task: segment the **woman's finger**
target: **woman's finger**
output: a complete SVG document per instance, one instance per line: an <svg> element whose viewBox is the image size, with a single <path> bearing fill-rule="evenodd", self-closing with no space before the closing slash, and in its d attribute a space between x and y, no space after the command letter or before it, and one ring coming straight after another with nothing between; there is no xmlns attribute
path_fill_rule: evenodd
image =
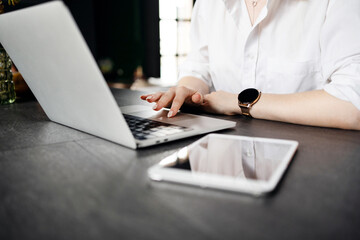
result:
<svg viewBox="0 0 360 240"><path fill-rule="evenodd" d="M152 94L148 94L140 96L141 99L144 100L148 101L150 103L158 101L164 93L165 92L159 92Z"/></svg>
<svg viewBox="0 0 360 240"><path fill-rule="evenodd" d="M172 117L176 115L179 110L184 103L187 102L193 103L198 104L202 102L202 95L195 90L184 87L178 87L176 90L176 95L174 99L170 110L168 114L168 117ZM196 96L196 101L193 101L193 98L195 94Z"/></svg>
<svg viewBox="0 0 360 240"><path fill-rule="evenodd" d="M143 94L145 95L141 95L140 97L142 100L146 100L147 97L151 95L152 94Z"/></svg>
<svg viewBox="0 0 360 240"><path fill-rule="evenodd" d="M185 87L178 87L176 90L176 94L174 98L172 103L171 108L168 114L168 117L172 117L176 115L179 110L184 103L186 99L190 97L193 94L190 89L189 89Z"/></svg>
<svg viewBox="0 0 360 240"><path fill-rule="evenodd" d="M204 100L204 98L202 94L198 92L196 92L196 93L192 95L191 99L193 103L198 104L202 104Z"/></svg>
<svg viewBox="0 0 360 240"><path fill-rule="evenodd" d="M154 100L156 101L156 105L154 105L153 109L157 111L163 108L168 106L173 100L175 96L175 88L170 88L167 92L163 93L159 99L158 100Z"/></svg>

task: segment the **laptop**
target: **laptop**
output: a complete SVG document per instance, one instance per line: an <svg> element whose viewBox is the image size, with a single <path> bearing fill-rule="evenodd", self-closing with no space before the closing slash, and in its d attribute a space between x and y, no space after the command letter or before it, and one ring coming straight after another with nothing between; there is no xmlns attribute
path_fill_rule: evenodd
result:
<svg viewBox="0 0 360 240"><path fill-rule="evenodd" d="M108 140L133 149L144 147L196 135L220 130L235 127L235 122L220 119L181 113L172 119L166 118L167 110L156 112L149 106L134 105L120 108L116 102L98 66L66 5L61 1L53 1L20 10L0 15L0 41L14 62L48 117L52 121Z"/></svg>

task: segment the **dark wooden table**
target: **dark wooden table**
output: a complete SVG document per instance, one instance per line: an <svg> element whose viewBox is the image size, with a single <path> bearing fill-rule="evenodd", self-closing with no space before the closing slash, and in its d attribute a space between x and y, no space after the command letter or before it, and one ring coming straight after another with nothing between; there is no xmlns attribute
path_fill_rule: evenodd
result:
<svg viewBox="0 0 360 240"><path fill-rule="evenodd" d="M238 116L229 117L221 116L216 117L237 121L237 129L221 132L226 134L291 139L299 141L298 151L278 188L268 196L256 198L244 195L164 183L151 183L147 176L147 169L164 157L200 138L199 136L135 151L110 142L49 121L36 101L29 101L0 107L0 239L208 239L360 239L360 132L303 126L260 120L249 119ZM112 90L119 105L140 104L139 93L126 90Z"/></svg>

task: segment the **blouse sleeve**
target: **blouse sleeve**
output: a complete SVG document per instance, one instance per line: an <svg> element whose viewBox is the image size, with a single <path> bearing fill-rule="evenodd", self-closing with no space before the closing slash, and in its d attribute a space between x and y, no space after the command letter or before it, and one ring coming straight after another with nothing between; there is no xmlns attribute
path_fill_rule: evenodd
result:
<svg viewBox="0 0 360 240"><path fill-rule="evenodd" d="M200 79L206 83L211 88L211 79L209 71L208 43L207 38L207 31L205 11L206 11L206 0L197 0L194 7L192 16L190 38L191 46L191 50L184 63L180 66L179 71L179 80L184 77L188 76L192 76Z"/></svg>
<svg viewBox="0 0 360 240"><path fill-rule="evenodd" d="M345 1L339 0L330 0L328 12L322 28L320 45L321 49L322 73L325 78L328 79L328 84L325 85L324 90L330 94L340 99L351 102L356 107L360 110L360 0L349 0Z"/></svg>

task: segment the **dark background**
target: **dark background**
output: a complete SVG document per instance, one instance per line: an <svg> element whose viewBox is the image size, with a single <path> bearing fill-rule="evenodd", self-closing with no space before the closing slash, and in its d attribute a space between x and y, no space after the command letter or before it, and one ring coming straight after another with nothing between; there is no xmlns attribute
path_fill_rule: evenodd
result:
<svg viewBox="0 0 360 240"><path fill-rule="evenodd" d="M107 81L129 83L133 82L133 75L135 70L138 66L142 66L145 77L160 77L159 25L159 5L158 0L103 0L99 1L91 0L64 0L65 4L69 7L94 56L99 64ZM23 0L15 7L6 7L5 12L12 11L51 1L49 0ZM105 70L103 65L107 66Z"/></svg>

